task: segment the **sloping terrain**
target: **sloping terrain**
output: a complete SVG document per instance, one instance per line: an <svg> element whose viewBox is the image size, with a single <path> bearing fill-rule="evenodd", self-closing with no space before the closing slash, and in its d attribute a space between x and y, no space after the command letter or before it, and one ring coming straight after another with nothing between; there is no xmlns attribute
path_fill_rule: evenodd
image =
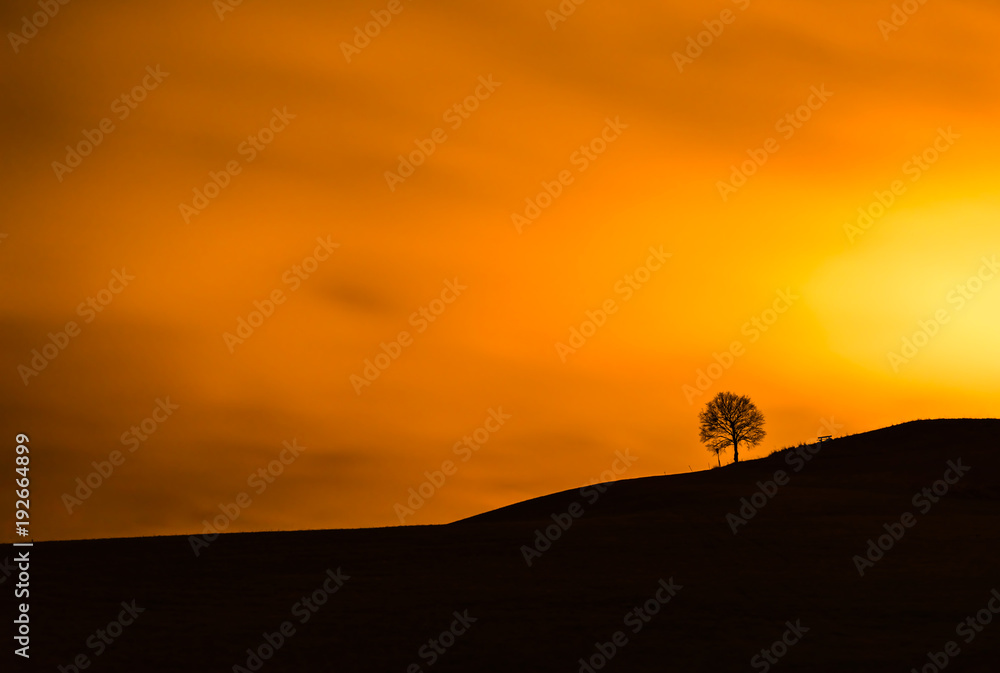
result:
<svg viewBox="0 0 1000 673"><path fill-rule="evenodd" d="M444 526L223 535L195 558L186 536L40 543L33 550L32 624L34 630L32 670L67 670L77 655L87 655L90 672L107 671L262 671L713 671L908 671L928 664L928 654L949 659L947 671L1000 671L1000 615L988 611L994 589L1000 598L1000 420L942 420L916 422L828 442L816 453L806 448L705 472L636 479L545 496ZM132 600L145 611L120 632L107 626ZM119 634L98 654L100 642L97 629ZM979 612L981 621L956 632L956 626ZM867 549L879 536L886 551ZM940 654L952 640L959 654ZM267 659L252 659L248 647Z"/></svg>

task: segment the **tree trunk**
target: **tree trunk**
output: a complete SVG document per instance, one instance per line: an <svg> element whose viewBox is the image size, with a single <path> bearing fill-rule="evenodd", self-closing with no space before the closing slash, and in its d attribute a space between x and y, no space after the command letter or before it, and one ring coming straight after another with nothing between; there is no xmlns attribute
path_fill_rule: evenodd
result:
<svg viewBox="0 0 1000 673"><path fill-rule="evenodd" d="M734 457L734 463L738 463L738 440L734 435L733 439Z"/></svg>

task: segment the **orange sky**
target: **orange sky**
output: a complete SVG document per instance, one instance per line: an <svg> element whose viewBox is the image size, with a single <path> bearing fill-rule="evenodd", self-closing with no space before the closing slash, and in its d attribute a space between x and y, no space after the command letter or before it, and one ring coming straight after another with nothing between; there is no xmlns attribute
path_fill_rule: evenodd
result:
<svg viewBox="0 0 1000 673"><path fill-rule="evenodd" d="M766 1L584 3L561 22L557 2L506 2L494 7L449 2L243 3L223 13L208 0L159 7L70 2L28 39L10 38L0 62L3 96L2 336L4 429L31 434L33 533L39 540L195 532L243 491L252 498L228 531L395 525L399 505L448 459L453 473L405 523L441 523L599 478L626 450L638 458L623 477L706 469L714 459L697 441L697 411L718 390L750 394L768 418L768 438L750 457L815 437L827 418L853 433L921 417L997 416L1000 279L992 269L1000 249L997 10L987 2L928 3L892 31L893 2ZM64 497L117 450L120 465L68 513ZM38 5L20 0L0 9L4 33L21 32ZM229 336L269 297L280 301L241 344ZM358 382L384 345L397 356L368 386ZM42 369L28 369L50 335L66 346ZM250 477L281 455L290 463L270 483ZM342 47L376 19L389 22L359 48ZM902 339L922 329L934 333L902 360ZM100 142L78 161L66 151L87 138ZM122 434L156 416L145 442ZM572 353L570 347L573 327L592 335ZM476 451L461 447L477 431L488 440ZM700 370L720 376L696 395ZM614 310L592 331L586 313ZM860 208L875 214L866 230L857 227ZM412 172L398 158L416 152ZM294 438L305 451L281 453ZM72 320L76 336L58 336Z"/></svg>

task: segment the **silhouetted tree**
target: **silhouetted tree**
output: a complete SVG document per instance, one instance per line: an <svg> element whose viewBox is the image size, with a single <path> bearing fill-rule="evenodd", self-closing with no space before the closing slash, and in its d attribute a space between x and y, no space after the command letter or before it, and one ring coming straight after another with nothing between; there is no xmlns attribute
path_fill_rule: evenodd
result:
<svg viewBox="0 0 1000 673"><path fill-rule="evenodd" d="M714 454L717 458L718 465L721 467L721 460L720 456L726 447L720 443L708 445L709 452Z"/></svg>
<svg viewBox="0 0 1000 673"><path fill-rule="evenodd" d="M708 450L717 456L731 445L734 451L734 463L738 463L738 449L740 442L752 447L760 443L766 434L763 428L764 416L748 396L741 396L728 392L719 392L699 414L700 426L700 440L707 445Z"/></svg>

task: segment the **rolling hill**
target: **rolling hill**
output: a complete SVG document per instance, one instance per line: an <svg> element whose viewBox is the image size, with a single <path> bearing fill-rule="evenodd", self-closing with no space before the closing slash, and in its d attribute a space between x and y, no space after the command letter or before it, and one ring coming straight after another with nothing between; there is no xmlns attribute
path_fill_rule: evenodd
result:
<svg viewBox="0 0 1000 673"><path fill-rule="evenodd" d="M632 479L556 493L441 526L222 535L196 558L185 536L35 543L32 572L32 670L71 670L76 656L86 656L88 671L496 671L883 671L937 670L945 660L949 671L1000 672L1000 420L922 420L703 472Z"/></svg>

